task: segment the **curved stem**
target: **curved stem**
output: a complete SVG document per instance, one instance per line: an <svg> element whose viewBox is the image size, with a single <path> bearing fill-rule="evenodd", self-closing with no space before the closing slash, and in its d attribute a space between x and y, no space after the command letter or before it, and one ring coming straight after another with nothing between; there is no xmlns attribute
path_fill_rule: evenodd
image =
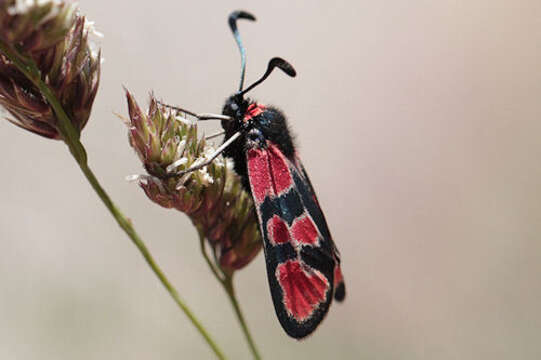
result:
<svg viewBox="0 0 541 360"><path fill-rule="evenodd" d="M198 227L197 228L200 241L200 249L203 256L207 264L218 281L219 282L223 285L225 275L219 273L217 268L212 263L206 251L205 246L205 236L202 230Z"/></svg>
<svg viewBox="0 0 541 360"><path fill-rule="evenodd" d="M226 291L233 307L246 339L248 343L254 358L260 360L261 358L258 351L255 343L248 328L247 324L245 320L239 304L237 300L233 284L233 276L231 275L226 277L225 281L223 283L224 288Z"/></svg>
<svg viewBox="0 0 541 360"><path fill-rule="evenodd" d="M261 358L246 322L235 294L233 283L233 274L228 274L222 271L221 270L221 275L214 264L211 261L205 249L205 235L198 227L198 232L200 240L201 251L204 258L212 272L218 281L223 287L227 294L232 305L245 337L254 358L255 359L260 360Z"/></svg>
<svg viewBox="0 0 541 360"><path fill-rule="evenodd" d="M180 297L177 291L167 278L152 256L150 252L131 224L130 220L125 217L115 205L111 199L102 187L88 165L86 152L84 147L79 140L79 133L73 126L70 120L59 101L49 87L43 81L39 70L32 61L23 62L15 51L2 41L0 41L0 51L14 63L17 67L41 92L53 109L56 115L58 129L73 156L76 160L86 178L117 222L139 250L149 266L169 293L175 302L185 314L203 337L219 359L225 359L225 356L200 322Z"/></svg>
<svg viewBox="0 0 541 360"><path fill-rule="evenodd" d="M189 319L203 337L214 352L217 358L221 359L225 359L224 355L201 323L181 298L177 291L165 275L152 256L150 252L133 227L131 223L117 208L103 189L86 163L79 164L83 172L92 186L115 218L120 226L127 234L138 249L150 267L176 303Z"/></svg>

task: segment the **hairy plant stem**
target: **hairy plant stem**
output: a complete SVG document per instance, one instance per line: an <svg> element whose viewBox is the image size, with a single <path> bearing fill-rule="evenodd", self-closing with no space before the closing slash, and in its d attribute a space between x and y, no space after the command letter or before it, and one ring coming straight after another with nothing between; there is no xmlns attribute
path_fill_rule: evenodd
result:
<svg viewBox="0 0 541 360"><path fill-rule="evenodd" d="M102 201L120 226L138 249L150 267L176 303L196 328L219 359L225 359L224 354L210 336L207 331L181 298L177 291L167 278L152 256L148 249L133 227L130 220L122 214L102 187L88 165L86 150L79 139L80 134L73 126L61 104L47 84L42 80L40 71L32 60L17 52L4 42L0 40L0 50L41 92L55 112L57 121L57 128L67 146L87 179Z"/></svg>
<svg viewBox="0 0 541 360"><path fill-rule="evenodd" d="M200 248L204 258L212 272L218 281L223 287L234 309L237 318L239 322L254 359L260 360L261 357L245 320L237 299L233 283L233 273L230 274L223 271L215 266L210 259L206 251L205 244L205 236L199 228L198 230L200 241Z"/></svg>

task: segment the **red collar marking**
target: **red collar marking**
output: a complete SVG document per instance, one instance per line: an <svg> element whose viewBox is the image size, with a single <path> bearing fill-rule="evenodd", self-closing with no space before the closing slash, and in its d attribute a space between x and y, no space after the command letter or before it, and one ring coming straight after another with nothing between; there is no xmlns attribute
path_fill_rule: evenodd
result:
<svg viewBox="0 0 541 360"><path fill-rule="evenodd" d="M259 115L265 110L265 106L259 104L253 103L248 106L248 107L246 112L244 116L243 122L246 122Z"/></svg>

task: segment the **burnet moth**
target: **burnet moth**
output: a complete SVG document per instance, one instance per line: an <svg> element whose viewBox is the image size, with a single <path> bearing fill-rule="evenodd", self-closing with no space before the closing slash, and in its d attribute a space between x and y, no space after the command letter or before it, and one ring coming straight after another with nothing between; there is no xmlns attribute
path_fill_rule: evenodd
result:
<svg viewBox="0 0 541 360"><path fill-rule="evenodd" d="M224 131L217 135L225 135L222 145L203 162L179 172L175 172L171 175L180 175L203 168L220 154L233 160L235 170L241 177L245 189L252 194L263 239L268 279L272 298L277 316L286 333L295 338L302 338L313 332L325 316L333 299L341 302L345 297L345 286L340 267L340 255L333 241L312 185L296 151L284 114L274 107L260 104L243 96L265 80L276 67L291 77L297 76L294 68L286 61L277 57L270 59L264 76L243 90L246 62L245 52L236 24L238 19L256 21L253 15L244 11L234 11L229 17L228 22L241 53L241 72L239 90L227 99L221 114L197 114L181 108L171 107L203 120L215 119L220 120Z"/></svg>

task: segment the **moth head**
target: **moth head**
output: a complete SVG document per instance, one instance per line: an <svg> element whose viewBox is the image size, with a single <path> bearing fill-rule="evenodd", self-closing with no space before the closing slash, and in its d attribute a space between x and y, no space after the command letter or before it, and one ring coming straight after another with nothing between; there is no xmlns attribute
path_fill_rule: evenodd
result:
<svg viewBox="0 0 541 360"><path fill-rule="evenodd" d="M247 110L249 103L243 96L238 94L234 94L227 98L222 110L222 114L233 118L233 121L222 120L221 124L226 133L231 133L239 130L242 124L242 120Z"/></svg>
<svg viewBox="0 0 541 360"><path fill-rule="evenodd" d="M242 95L234 94L227 98L225 103L223 107L222 114L232 117L236 120L242 120L243 117L249 104L249 101L245 99Z"/></svg>

